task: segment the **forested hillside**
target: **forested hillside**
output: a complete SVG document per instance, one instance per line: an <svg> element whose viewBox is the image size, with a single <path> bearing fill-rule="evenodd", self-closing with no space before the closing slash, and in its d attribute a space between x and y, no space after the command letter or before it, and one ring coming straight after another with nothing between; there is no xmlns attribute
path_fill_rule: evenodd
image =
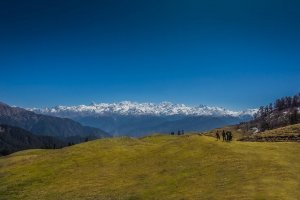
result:
<svg viewBox="0 0 300 200"><path fill-rule="evenodd" d="M252 130L257 132L261 132L278 128L299 123L300 123L300 116L299 112L300 108L300 93L293 96L285 97L278 99L273 103L271 103L265 106L261 106L258 111L254 116L254 120L241 124L240 127L247 131Z"/></svg>
<svg viewBox="0 0 300 200"><path fill-rule="evenodd" d="M68 145L67 144L67 143L60 140L54 137L48 136L38 136L31 133L21 128L11 126L7 125L0 125L0 156L7 155L14 152L29 149L52 149L61 148Z"/></svg>

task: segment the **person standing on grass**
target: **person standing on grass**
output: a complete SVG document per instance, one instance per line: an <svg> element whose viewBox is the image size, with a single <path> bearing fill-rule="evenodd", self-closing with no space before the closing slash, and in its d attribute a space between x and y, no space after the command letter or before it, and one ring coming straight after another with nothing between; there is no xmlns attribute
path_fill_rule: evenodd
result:
<svg viewBox="0 0 300 200"><path fill-rule="evenodd" d="M218 130L216 133L216 136L217 140L220 140L220 135Z"/></svg>
<svg viewBox="0 0 300 200"><path fill-rule="evenodd" d="M226 141L229 142L232 140L232 135L231 131L227 131L226 134Z"/></svg>
<svg viewBox="0 0 300 200"><path fill-rule="evenodd" d="M224 131L223 129L222 134L222 138L224 142L226 139L225 129Z"/></svg>
<svg viewBox="0 0 300 200"><path fill-rule="evenodd" d="M233 136L231 131L229 131L229 141L232 141Z"/></svg>

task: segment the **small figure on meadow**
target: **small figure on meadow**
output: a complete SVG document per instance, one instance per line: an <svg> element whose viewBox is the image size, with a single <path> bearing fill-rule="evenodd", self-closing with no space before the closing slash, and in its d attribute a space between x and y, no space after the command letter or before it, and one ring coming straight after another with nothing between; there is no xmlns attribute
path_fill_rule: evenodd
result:
<svg viewBox="0 0 300 200"><path fill-rule="evenodd" d="M229 131L227 131L225 135L225 141L227 141L228 143L229 139Z"/></svg>
<svg viewBox="0 0 300 200"><path fill-rule="evenodd" d="M216 133L216 136L217 140L220 140L220 135L218 130Z"/></svg>
<svg viewBox="0 0 300 200"><path fill-rule="evenodd" d="M225 129L224 131L223 129L222 134L222 138L224 142L226 139Z"/></svg>
<svg viewBox="0 0 300 200"><path fill-rule="evenodd" d="M229 141L232 141L233 135L231 131L229 133Z"/></svg>
<svg viewBox="0 0 300 200"><path fill-rule="evenodd" d="M226 137L225 135L226 139L224 139L228 142L230 142L232 139L232 132L231 131L227 131L226 133Z"/></svg>

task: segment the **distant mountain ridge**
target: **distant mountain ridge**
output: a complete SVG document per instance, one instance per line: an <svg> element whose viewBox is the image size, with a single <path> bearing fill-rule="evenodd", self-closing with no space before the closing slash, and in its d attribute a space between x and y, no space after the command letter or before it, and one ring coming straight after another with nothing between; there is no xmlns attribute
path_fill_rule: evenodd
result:
<svg viewBox="0 0 300 200"><path fill-rule="evenodd" d="M234 117L253 116L257 111L257 109L249 109L242 111L232 111L224 108L201 105L193 107L182 104L175 104L168 102L163 102L158 104L150 103L140 103L128 101L125 101L117 103L98 103L100 104L93 103L89 105L67 106L57 106L50 108L33 108L28 110L43 114L47 114L63 116L69 117L73 115L79 116L102 115L130 115L135 116L142 115L165 116L183 115L186 116L230 116Z"/></svg>
<svg viewBox="0 0 300 200"><path fill-rule="evenodd" d="M58 106L51 108L45 108L41 109L35 108L30 110L42 114L70 118L85 125L99 128L115 136L125 135L138 137L157 132L162 133L168 133L172 131L182 130L189 131L202 131L226 125L231 125L252 119L257 110L255 109L250 109L243 111L233 111L218 107L213 107L201 105L195 107L187 106L183 104L173 104L169 102L163 102L158 104L150 103L139 103L127 101L124 101L119 103L101 103L99 104L93 103L89 105L69 106Z"/></svg>
<svg viewBox="0 0 300 200"><path fill-rule="evenodd" d="M62 139L68 138L72 138L72 140L76 140L76 136L80 141L80 138L84 138L89 137L94 138L109 137L109 134L99 129L85 126L82 126L81 124L70 119L44 115L35 113L22 108L12 107L4 103L0 103L0 124L4 124L19 127L31 132L36 135L49 136L56 137Z"/></svg>

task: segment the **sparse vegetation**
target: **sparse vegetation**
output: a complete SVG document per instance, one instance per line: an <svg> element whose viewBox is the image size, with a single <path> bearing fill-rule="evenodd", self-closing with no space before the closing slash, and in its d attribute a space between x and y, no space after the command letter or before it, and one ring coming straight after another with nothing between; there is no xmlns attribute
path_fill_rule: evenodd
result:
<svg viewBox="0 0 300 200"><path fill-rule="evenodd" d="M240 139L240 140L245 141L260 141L269 142L292 141L296 141L300 142L300 124L294 124L296 125L291 125L275 129L271 130L269 130L259 133L250 135Z"/></svg>

